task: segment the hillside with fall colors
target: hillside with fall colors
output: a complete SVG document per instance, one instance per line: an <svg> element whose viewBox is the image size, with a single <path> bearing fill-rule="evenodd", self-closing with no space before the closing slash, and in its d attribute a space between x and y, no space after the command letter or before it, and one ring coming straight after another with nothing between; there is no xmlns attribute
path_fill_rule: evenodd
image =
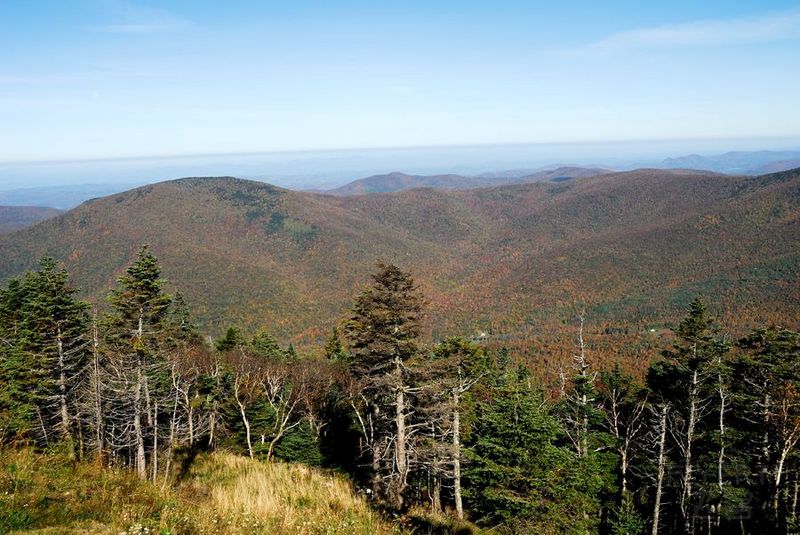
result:
<svg viewBox="0 0 800 535"><path fill-rule="evenodd" d="M341 197L290 191L262 183L231 178L188 178L151 185L88 202L56 218L0 238L0 277L4 279L34 267L37 259L47 253L64 262L85 294L100 301L144 242L160 257L171 286L183 291L209 333L220 333L232 320L250 329L266 326L275 334L302 347L321 341L338 322L379 258L393 262L414 273L428 301L429 338L452 334L483 335L507 345L564 329L583 308L595 332L649 331L673 323L694 295L702 296L728 325L743 328L783 318L798 324L800 245L800 170L755 177L731 176L699 171L646 169L559 182L542 182L463 191L417 189L396 193Z"/></svg>

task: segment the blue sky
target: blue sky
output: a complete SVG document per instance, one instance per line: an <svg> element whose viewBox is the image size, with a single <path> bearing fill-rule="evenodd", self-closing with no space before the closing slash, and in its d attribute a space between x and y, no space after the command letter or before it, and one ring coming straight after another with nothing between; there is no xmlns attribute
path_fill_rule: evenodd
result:
<svg viewBox="0 0 800 535"><path fill-rule="evenodd" d="M560 143L650 139L800 138L800 3L775 1L598 2L594 1L392 2L358 1L316 2L81 0L4 0L0 5L0 162L318 149L544 142Z"/></svg>

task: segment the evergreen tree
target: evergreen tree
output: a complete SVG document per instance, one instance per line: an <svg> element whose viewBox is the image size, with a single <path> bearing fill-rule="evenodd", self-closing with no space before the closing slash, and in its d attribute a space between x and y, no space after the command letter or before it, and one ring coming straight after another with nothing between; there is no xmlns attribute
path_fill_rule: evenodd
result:
<svg viewBox="0 0 800 535"><path fill-rule="evenodd" d="M531 387L526 372L520 372L496 390L492 398L478 405L474 424L468 445L465 496L468 506L479 522L491 525L503 524L513 533L590 533L595 530L597 519L583 513L593 508L592 483L587 485L586 474L575 462L575 457L568 448L558 444L564 440L564 431L557 419L550 414L542 393Z"/></svg>
<svg viewBox="0 0 800 535"><path fill-rule="evenodd" d="M763 532L786 532L788 522L796 522L796 508L798 488L796 471L792 498L788 498L788 475L800 468L796 454L800 433L800 398L797 393L797 385L800 380L800 334L787 329L770 328L757 330L739 341L739 347L745 351L734 364L734 379L735 424L742 434L736 448L749 457L751 466L757 467L752 476L755 483L750 490L756 498L754 527Z"/></svg>
<svg viewBox="0 0 800 535"><path fill-rule="evenodd" d="M85 371L89 358L89 347L87 336L89 320L87 303L75 299L76 290L68 285L68 273L63 269L59 269L52 258L45 258L41 261L39 270L35 275L35 288L26 303L23 313L26 318L27 330L31 335L26 349L41 355L46 368L48 397L50 408L41 412L56 413L58 435L69 443L69 450L74 453L74 442L77 428L80 424L77 412L77 386Z"/></svg>
<svg viewBox="0 0 800 535"><path fill-rule="evenodd" d="M234 326L230 326L226 331L223 337L217 340L215 347L217 351L222 353L245 347L245 342L244 337L240 329Z"/></svg>
<svg viewBox="0 0 800 535"><path fill-rule="evenodd" d="M277 340L268 332L264 330L261 330L255 335L251 341L250 346L253 352L257 355L267 359L279 361L285 358L285 352L281 349Z"/></svg>
<svg viewBox="0 0 800 535"><path fill-rule="evenodd" d="M77 387L89 361L88 335L88 305L75 298L76 290L69 285L67 271L58 267L53 258L45 257L40 262L39 270L10 283L0 299L0 317L2 321L2 337L5 342L5 356L0 364L0 370L9 386L0 403L1 411L11 419L14 434L37 428L39 439L47 443L60 439L66 441L69 453L75 453L75 439L80 423L77 406Z"/></svg>
<svg viewBox="0 0 800 535"><path fill-rule="evenodd" d="M43 403L44 395L40 388L46 376L44 363L38 355L26 350L27 340L33 335L27 331L24 310L24 305L34 291L35 285L34 275L30 273L20 278L12 279L0 293L0 385L0 441L22 440L34 438L40 407ZM40 439L47 440L47 430L42 426L43 435Z"/></svg>
<svg viewBox="0 0 800 535"><path fill-rule="evenodd" d="M324 349L324 355L327 360L345 362L349 359L349 355L345 349L340 336L338 327L334 327Z"/></svg>
<svg viewBox="0 0 800 535"><path fill-rule="evenodd" d="M163 291L164 283L158 261L146 245L140 251L136 260L118 280L118 285L108 297L113 309L107 320L109 345L114 351L116 375L114 388L118 401L113 411L113 416L118 419L120 436L111 438L114 442L129 444L132 458L131 462L141 479L148 477L147 449L151 452L151 466L156 466L158 452L152 445L158 441L158 410L161 393L160 386L168 382L165 356L162 352L165 346L165 319L172 300Z"/></svg>
<svg viewBox="0 0 800 535"><path fill-rule="evenodd" d="M392 508L400 510L403 506L409 471L409 432L407 419L409 407L409 381L406 363L417 354L422 297L411 276L393 265L379 264L370 284L357 298L346 326L349 343L352 353L351 372L362 387L360 398L367 402L359 416L367 447L372 456L373 492L385 497Z"/></svg>
<svg viewBox="0 0 800 535"><path fill-rule="evenodd" d="M612 438L610 447L616 454L617 491L614 502L609 507L611 513L609 521L612 533L632 535L641 532L644 527L643 522L636 509L632 484L632 471L643 451L643 442L647 429L647 395L643 387L635 383L633 377L623 372L618 362L612 369L600 373L600 385L598 392L605 420L604 426L608 435Z"/></svg>
<svg viewBox="0 0 800 535"><path fill-rule="evenodd" d="M452 481L454 507L459 520L464 518L462 482L462 464L465 420L472 406L469 392L489 371L489 362L485 351L463 338L453 337L445 340L436 346L429 358L421 362L419 375L423 375L424 386L416 408L417 418L422 420L421 436L426 439L418 448L428 457L424 461L429 468L433 482L431 491L434 511L441 512L442 479L447 478Z"/></svg>

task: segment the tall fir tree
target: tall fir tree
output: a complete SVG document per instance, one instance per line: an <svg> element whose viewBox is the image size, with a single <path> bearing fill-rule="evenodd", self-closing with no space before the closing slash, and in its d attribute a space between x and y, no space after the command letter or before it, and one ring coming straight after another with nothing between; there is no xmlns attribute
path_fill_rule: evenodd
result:
<svg viewBox="0 0 800 535"><path fill-rule="evenodd" d="M150 450L150 467L154 466L157 461L157 450L151 445L157 443L159 430L158 405L162 385L167 381L166 359L163 351L165 347L165 322L172 300L163 290L164 282L158 262L148 246L143 246L133 263L118 280L118 284L108 297L113 309L107 321L109 346L113 348L117 381L115 387L119 403L114 407L113 416L118 419L121 436L113 438L119 443L126 443L130 446L131 462L140 478L148 478L147 450Z"/></svg>
<svg viewBox="0 0 800 535"><path fill-rule="evenodd" d="M417 354L423 298L411 276L394 265L379 264L377 272L372 277L372 282L357 298L345 327L352 354L351 372L362 387L361 397L366 403L359 418L371 458L373 491L386 499L389 505L396 510L402 509L410 469L408 416L409 404L409 376L406 363Z"/></svg>

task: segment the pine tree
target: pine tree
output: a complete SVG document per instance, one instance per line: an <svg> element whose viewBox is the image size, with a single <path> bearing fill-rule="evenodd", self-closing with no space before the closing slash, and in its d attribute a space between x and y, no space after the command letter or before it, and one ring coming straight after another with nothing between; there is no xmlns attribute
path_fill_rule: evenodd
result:
<svg viewBox="0 0 800 535"><path fill-rule="evenodd" d="M715 422L710 419L718 400L718 364L729 349L703 303L696 298L690 305L686 316L673 331L676 338L671 348L662 351L662 359L652 364L648 372L648 383L655 406L654 425L654 437L658 452L657 498L669 494L669 500L656 500L654 508L653 534L657 531L661 504L668 502L678 505L677 510L670 510L671 516L680 518L683 532L689 534L694 533L697 521L702 515L709 519L717 505L707 496L711 493L710 486L703 488L703 482L716 480L716 465L712 473L712 463L718 464L718 459L702 458L712 452L716 454L719 443L710 440L717 430ZM679 473L678 485L668 489L664 474Z"/></svg>
<svg viewBox="0 0 800 535"><path fill-rule="evenodd" d="M795 470L800 464L795 458L800 437L800 399L796 386L800 380L800 334L787 329L771 328L757 330L739 341L739 347L745 351L734 364L734 391L736 423L743 437L738 448L750 455L758 469L756 484L752 490L760 507L756 508L755 528L764 532L778 532L786 530L787 517L796 518L797 484L791 502L787 497L787 476L792 462Z"/></svg>
<svg viewBox="0 0 800 535"><path fill-rule="evenodd" d="M257 355L267 359L279 361L285 359L285 352L281 349L277 340L270 333L265 330L260 330L252 339L250 345L251 350Z"/></svg>
<svg viewBox="0 0 800 535"><path fill-rule="evenodd" d="M20 278L12 279L0 293L0 382L3 386L0 390L0 441L16 441L36 438L35 428L38 424L38 415L45 396L40 387L46 378L45 367L38 355L26 350L27 340L32 334L28 332L23 312L25 303L35 288L34 276L30 273ZM47 441L47 429L41 425L41 440Z"/></svg>
<svg viewBox="0 0 800 535"><path fill-rule="evenodd" d="M45 258L41 261L39 271L35 274L36 288L25 305L24 312L29 332L33 335L29 349L42 356L51 388L48 396L51 409L43 412L56 412L58 435L68 442L68 450L73 454L79 419L75 413L78 383L84 374L89 360L88 327L89 323L88 304L75 299L76 290L68 285L68 272L58 268L53 258Z"/></svg>
<svg viewBox="0 0 800 535"><path fill-rule="evenodd" d="M346 326L349 343L352 353L351 371L362 386L360 398L366 402L358 416L368 449L372 456L373 490L377 495L383 495L394 509L402 509L410 466L409 461L408 399L409 389L407 363L418 351L419 322L423 300L418 288L409 274L392 265L379 264L371 284L358 296Z"/></svg>
<svg viewBox="0 0 800 535"><path fill-rule="evenodd" d="M146 450L151 450L151 465L156 466L158 451L150 444L158 444L158 409L161 392L160 386L168 382L165 356L162 352L165 346L165 321L172 299L162 291L164 283L158 261L146 245L140 251L136 260L118 280L118 285L109 296L113 311L107 320L109 345L114 352L116 375L115 391L118 402L114 408L114 417L119 421L117 427L122 435L114 438L114 442L130 445L132 461L140 478L148 478Z"/></svg>
<svg viewBox="0 0 800 535"><path fill-rule="evenodd" d="M694 520L699 512L694 499L696 470L695 454L696 444L700 434L705 429L703 420L709 413L709 399L712 395L708 383L713 376L714 369L720 356L729 350L717 333L717 329L705 306L699 299L694 299L690 305L688 313L675 330L678 339L672 349L664 351L664 357L675 369L681 389L679 406L675 414L681 417L681 431L673 434L678 438L677 444L682 454L683 467L681 483L682 487L679 500L680 510L686 533L694 533Z"/></svg>
<svg viewBox="0 0 800 535"><path fill-rule="evenodd" d="M9 386L0 405L7 407L3 412L13 419L14 434L39 427L38 438L46 443L59 440L65 441L70 455L75 454L76 437L80 428L80 421L77 409L78 385L89 361L88 326L88 305L75 298L76 290L69 285L67 272L59 267L52 258L46 257L40 261L40 269L10 283L8 289L3 291L0 307L3 328L0 334L5 342L5 356L0 364L0 370Z"/></svg>
<svg viewBox="0 0 800 535"><path fill-rule="evenodd" d="M436 512L441 510L442 479L446 477L452 480L454 506L458 519L464 519L462 483L462 468L464 432L463 427L464 416L470 405L468 395L470 391L489 371L489 362L486 353L476 345L462 338L449 338L436 346L428 359L420 363L423 370L425 386L422 406L416 408L417 418L424 418L424 423L421 434L427 438L427 462L433 481L433 505Z"/></svg>
<svg viewBox="0 0 800 535"><path fill-rule="evenodd" d="M618 362L611 370L600 373L600 386L598 392L605 419L604 425L608 434L613 438L611 447L616 454L617 460L618 487L617 502L610 507L612 513L610 521L613 533L631 535L642 532L644 525L636 510L631 485L631 471L642 452L642 442L646 433L647 397L645 389L636 384L631 376L624 373Z"/></svg>
<svg viewBox="0 0 800 535"><path fill-rule="evenodd" d="M557 420L549 411L542 392L531 387L527 372L521 369L514 377L510 377L494 390L492 397L478 405L467 451L468 465L465 476L466 482L465 498L470 509L479 522L491 525L503 524L511 533L592 533L596 528L597 519L583 513L593 508L593 485L588 483L581 468L575 465L575 456L567 447L558 445L564 440L564 431Z"/></svg>
<svg viewBox="0 0 800 535"><path fill-rule="evenodd" d="M218 339L215 345L215 348L218 352L223 353L237 349L240 349L244 347L246 343L243 335L240 329L234 326L230 326L226 331L222 338Z"/></svg>
<svg viewBox="0 0 800 535"><path fill-rule="evenodd" d="M333 361L345 362L349 359L349 355L345 349L340 336L338 327L334 327L324 349L324 355L326 359Z"/></svg>

